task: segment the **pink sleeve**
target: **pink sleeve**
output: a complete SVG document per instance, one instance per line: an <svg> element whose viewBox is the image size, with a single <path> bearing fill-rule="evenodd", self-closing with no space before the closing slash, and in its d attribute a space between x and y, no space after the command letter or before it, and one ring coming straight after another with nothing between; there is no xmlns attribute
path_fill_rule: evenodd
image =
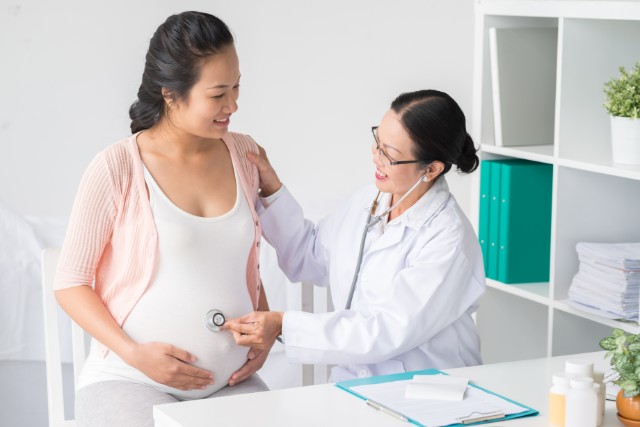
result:
<svg viewBox="0 0 640 427"><path fill-rule="evenodd" d="M103 152L93 159L82 178L74 203L61 253L53 289L63 289L83 285L91 286L101 257L105 246L111 237L117 209L115 198L115 188L112 175Z"/></svg>

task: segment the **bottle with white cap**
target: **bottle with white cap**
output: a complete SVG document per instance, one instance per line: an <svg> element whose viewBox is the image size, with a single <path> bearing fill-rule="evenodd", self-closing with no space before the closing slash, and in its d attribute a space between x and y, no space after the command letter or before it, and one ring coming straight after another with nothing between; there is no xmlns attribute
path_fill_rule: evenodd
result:
<svg viewBox="0 0 640 427"><path fill-rule="evenodd" d="M595 382L593 384L594 391L596 394L597 399L596 408L596 426L599 427L602 425L603 418L603 414L601 410L600 409L600 395L601 385Z"/></svg>
<svg viewBox="0 0 640 427"><path fill-rule="evenodd" d="M570 359L565 362L565 372L570 376L582 376L587 377L594 378L594 370L593 363L587 360L579 359Z"/></svg>
<svg viewBox="0 0 640 427"><path fill-rule="evenodd" d="M604 381L604 372L595 370L592 362L582 359L570 359L565 362L565 371L570 378L576 376L584 376L593 378L595 384L600 385L597 387L595 386L598 397L598 404L599 412L597 424L599 426L601 425L605 410L606 393L606 389Z"/></svg>
<svg viewBox="0 0 640 427"><path fill-rule="evenodd" d="M598 399L594 386L593 378L577 376L570 379L570 388L567 393L566 400L565 427L597 427Z"/></svg>
<svg viewBox="0 0 640 427"><path fill-rule="evenodd" d="M600 385L598 396L598 404L600 408L602 416L605 411L606 393L606 385L604 381L604 371L594 370L594 382Z"/></svg>
<svg viewBox="0 0 640 427"><path fill-rule="evenodd" d="M553 374L552 379L552 386L549 392L549 427L565 427L565 418L566 396L570 386L570 380L564 372Z"/></svg>

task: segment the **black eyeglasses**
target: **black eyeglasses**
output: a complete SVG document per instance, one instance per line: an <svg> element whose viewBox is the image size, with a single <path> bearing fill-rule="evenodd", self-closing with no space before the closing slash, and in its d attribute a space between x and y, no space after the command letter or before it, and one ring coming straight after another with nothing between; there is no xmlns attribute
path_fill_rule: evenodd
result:
<svg viewBox="0 0 640 427"><path fill-rule="evenodd" d="M388 166L392 166L404 164L410 164L421 163L421 160L406 160L396 161L391 159L387 153L383 150L381 146L378 138L377 133L378 126L374 126L371 128L374 139L375 147L374 147L378 154L383 156L383 163Z"/></svg>

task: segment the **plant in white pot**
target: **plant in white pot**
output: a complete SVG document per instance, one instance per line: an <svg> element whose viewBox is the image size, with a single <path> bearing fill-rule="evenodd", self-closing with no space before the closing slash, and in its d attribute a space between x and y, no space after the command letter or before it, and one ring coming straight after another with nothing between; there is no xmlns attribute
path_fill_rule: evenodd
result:
<svg viewBox="0 0 640 427"><path fill-rule="evenodd" d="M628 72L624 67L619 67L620 75L609 80L604 86L604 91L606 95L604 106L611 116L611 129L613 162L622 164L635 165L640 165L640 62L637 62L634 68Z"/></svg>

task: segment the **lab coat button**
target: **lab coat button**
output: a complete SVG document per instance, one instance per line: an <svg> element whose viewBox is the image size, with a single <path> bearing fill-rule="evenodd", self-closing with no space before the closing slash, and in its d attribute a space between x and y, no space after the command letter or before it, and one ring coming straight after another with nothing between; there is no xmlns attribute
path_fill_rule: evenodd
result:
<svg viewBox="0 0 640 427"><path fill-rule="evenodd" d="M359 370L358 375L361 378L369 376L369 373L367 369L363 368Z"/></svg>

